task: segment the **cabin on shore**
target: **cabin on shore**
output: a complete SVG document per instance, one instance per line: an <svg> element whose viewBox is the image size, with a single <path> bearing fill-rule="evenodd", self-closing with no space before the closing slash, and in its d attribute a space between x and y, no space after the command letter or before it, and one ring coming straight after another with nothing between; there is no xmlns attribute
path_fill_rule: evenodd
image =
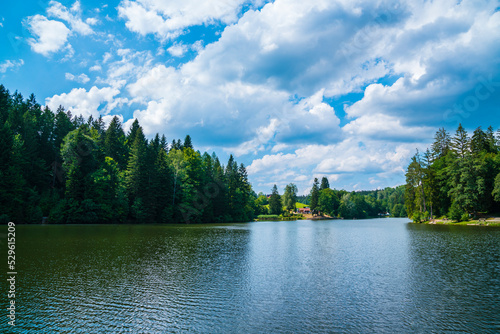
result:
<svg viewBox="0 0 500 334"><path fill-rule="evenodd" d="M307 208L299 208L298 211L300 214L311 214L311 212L310 208L306 207Z"/></svg>

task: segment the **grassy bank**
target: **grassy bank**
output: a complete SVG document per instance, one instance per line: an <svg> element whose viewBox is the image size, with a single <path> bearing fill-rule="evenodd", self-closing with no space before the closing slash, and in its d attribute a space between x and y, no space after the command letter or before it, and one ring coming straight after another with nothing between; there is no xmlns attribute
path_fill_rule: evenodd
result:
<svg viewBox="0 0 500 334"><path fill-rule="evenodd" d="M492 219L482 220L478 220L460 221L460 222L449 220L444 220L438 219L427 221L421 222L425 224L437 225L441 225L462 226L500 226L500 219L496 218Z"/></svg>

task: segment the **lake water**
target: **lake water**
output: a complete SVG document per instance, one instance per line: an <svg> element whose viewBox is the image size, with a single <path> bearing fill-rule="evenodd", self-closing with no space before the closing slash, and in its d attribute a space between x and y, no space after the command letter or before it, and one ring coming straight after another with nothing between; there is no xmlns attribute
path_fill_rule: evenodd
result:
<svg viewBox="0 0 500 334"><path fill-rule="evenodd" d="M174 333L428 333L433 332L500 333L500 229L468 226L454 227L407 224L408 219L375 219L368 220L264 222L222 225L110 225L17 226L17 268L16 297L17 325L14 333ZM6 315L6 281L1 280L2 312L0 327L8 330Z"/></svg>

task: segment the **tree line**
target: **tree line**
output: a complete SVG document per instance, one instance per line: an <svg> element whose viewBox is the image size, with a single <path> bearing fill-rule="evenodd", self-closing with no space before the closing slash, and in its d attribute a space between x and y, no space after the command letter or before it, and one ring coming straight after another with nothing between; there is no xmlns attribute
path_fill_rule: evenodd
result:
<svg viewBox="0 0 500 334"><path fill-rule="evenodd" d="M147 140L139 122L135 120L126 134L119 118L115 116L107 127L102 118L75 116L61 106L55 112L38 104L33 93L26 100L18 91L12 94L0 84L0 223L11 221L23 223L140 223L148 222L167 223L188 223L248 221L259 215L287 213L294 210L297 200L309 205L312 211L345 218L368 218L388 211L393 216L406 216L402 187L365 192L353 192L331 189L327 178L315 179L309 196L298 196L297 185L289 183L281 196L275 184L269 198L252 190L245 166L237 163L232 155L224 166L215 154L202 153L195 150L190 136L168 142L165 136L157 134L151 139Z"/></svg>
<svg viewBox="0 0 500 334"><path fill-rule="evenodd" d="M236 162L232 155L224 166L216 155L195 151L189 134L183 140L174 140L169 144L165 136L157 134L150 140L146 139L143 130L138 121L134 121L129 131L125 133L119 118L115 116L106 129L102 118L75 116L61 106L54 112L47 107L42 108L36 101L33 94L26 100L17 92L12 94L0 84L0 222L12 221L38 224L44 220L51 223L90 223L155 222L162 223L247 221L253 219L256 209L256 196L249 183L245 166Z"/></svg>
<svg viewBox="0 0 500 334"><path fill-rule="evenodd" d="M296 184L291 183L286 186L282 195L280 195L276 186L273 186L270 198L260 193L257 200L260 207L266 203L269 207L268 212L262 212L263 215L267 213L277 215L293 211L297 202L308 205L311 211L316 214L325 214L332 217L339 217L349 219L357 218L362 219L366 218L377 217L381 214L388 214L393 217L407 217L404 201L405 185L394 188L388 187L380 190L351 192L344 190L331 189L329 182L327 177L322 177L321 183L315 178L309 195L305 196L298 196Z"/></svg>
<svg viewBox="0 0 500 334"><path fill-rule="evenodd" d="M410 217L417 222L424 221L437 217L445 217L457 221L463 221L486 214L492 214L500 212L500 130L495 132L491 126L485 131L479 126L470 136L460 123L453 137L443 128L439 129L435 135L433 144L423 153L418 152L413 156L406 173L405 200L406 209Z"/></svg>

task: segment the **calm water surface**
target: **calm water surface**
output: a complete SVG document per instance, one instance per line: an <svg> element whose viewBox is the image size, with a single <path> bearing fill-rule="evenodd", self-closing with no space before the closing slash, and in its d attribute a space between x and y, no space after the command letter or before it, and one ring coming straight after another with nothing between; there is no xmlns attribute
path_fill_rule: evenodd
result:
<svg viewBox="0 0 500 334"><path fill-rule="evenodd" d="M377 220L341 221L263 222L242 224L185 226L173 225L115 225L17 226L17 326L14 332L25 333L286 333L428 333L434 332L500 333L500 228L435 226L407 224L407 219L375 219ZM0 323L0 329L8 329L4 310ZM2 292L0 300L3 311L7 304L6 294ZM7 291L7 284L2 279L0 291Z"/></svg>

